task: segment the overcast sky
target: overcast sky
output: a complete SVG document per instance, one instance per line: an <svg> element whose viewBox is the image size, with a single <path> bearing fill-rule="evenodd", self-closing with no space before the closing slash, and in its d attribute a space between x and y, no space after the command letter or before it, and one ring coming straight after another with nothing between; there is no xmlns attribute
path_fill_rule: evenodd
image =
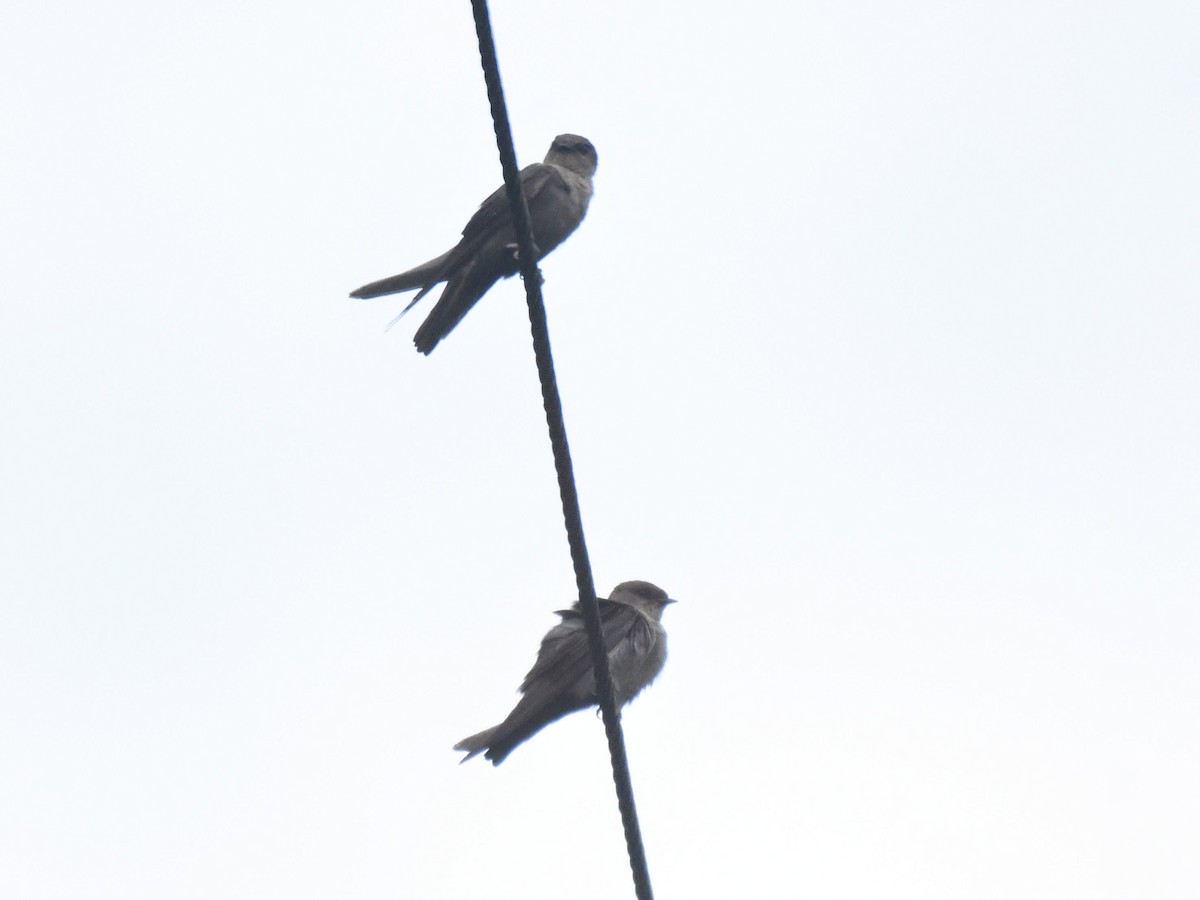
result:
<svg viewBox="0 0 1200 900"><path fill-rule="evenodd" d="M670 660L657 683L625 710L626 741L658 898L1192 898L1200 894L1200 211L1200 7L1194 1L661 4L497 1L492 14L520 163L538 161L557 132L585 134L599 149L595 199L580 230L543 263L549 320L597 588L647 578L669 591ZM496 769L478 759L460 767L452 743L503 718L546 630L575 592L519 278L498 285L427 359L410 342L433 297L385 334L407 297L352 302L347 291L442 253L501 177L468 3L422 0L339 4L11 1L0 26L0 449L0 895L16 898L609 898L633 896L600 721L587 712L554 724Z"/></svg>

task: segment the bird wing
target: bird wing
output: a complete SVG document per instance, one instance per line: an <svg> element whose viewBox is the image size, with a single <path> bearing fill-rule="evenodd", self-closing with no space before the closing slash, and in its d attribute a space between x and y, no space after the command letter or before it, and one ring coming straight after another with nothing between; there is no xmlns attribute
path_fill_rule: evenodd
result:
<svg viewBox="0 0 1200 900"><path fill-rule="evenodd" d="M444 271L455 272L476 256L481 247L499 237L501 246L516 242L506 189L503 185L486 198L464 228L460 242L450 252ZM534 163L524 168L520 175L523 189L532 219L536 220L536 210L554 195L563 192L569 192L570 188L558 167L541 163ZM518 268L514 253L510 274L514 274ZM538 248L539 257L547 252L546 248Z"/></svg>
<svg viewBox="0 0 1200 900"><path fill-rule="evenodd" d="M525 691L533 684L544 680L554 684L571 685L592 672L592 664L583 615L579 609L557 611L563 620L548 632L544 638L536 661L521 686L521 691ZM638 627L644 616L628 604L599 599L598 603L605 646L610 655L622 640L640 631Z"/></svg>
<svg viewBox="0 0 1200 900"><path fill-rule="evenodd" d="M485 238L502 228L511 224L511 209L508 201L505 184L501 186L486 198L464 228L462 233L464 240L470 241L479 238ZM558 167L541 163L532 163L521 170L520 177L527 203L531 203L538 196L551 184L557 181L561 187L566 187L566 183Z"/></svg>

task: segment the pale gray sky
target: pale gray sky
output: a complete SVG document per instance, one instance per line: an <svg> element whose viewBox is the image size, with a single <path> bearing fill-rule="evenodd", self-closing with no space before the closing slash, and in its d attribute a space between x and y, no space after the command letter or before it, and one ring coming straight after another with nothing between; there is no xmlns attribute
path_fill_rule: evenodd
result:
<svg viewBox="0 0 1200 900"><path fill-rule="evenodd" d="M657 897L1192 899L1200 890L1200 551L1200 213L1200 6L1153 2L764 4L496 3L494 23L521 163L539 160L555 133L580 132L599 148L596 196L584 226L543 265L550 324L598 589L635 577L655 581L682 601L666 612L672 655L660 680L626 711L625 730ZM631 897L600 721L583 713L545 730L500 767L457 763L454 741L499 720L573 586L519 280L498 285L428 360L409 343L432 298L385 335L405 298L350 302L347 291L441 253L500 177L468 3L14 3L0 28L0 249L6 325L0 331L0 705L0 895L17 898Z"/></svg>

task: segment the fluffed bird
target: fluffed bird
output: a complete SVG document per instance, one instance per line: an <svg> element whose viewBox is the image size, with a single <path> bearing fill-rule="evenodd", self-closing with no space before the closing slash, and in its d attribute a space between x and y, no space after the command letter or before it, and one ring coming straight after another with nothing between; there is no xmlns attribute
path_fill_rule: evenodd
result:
<svg viewBox="0 0 1200 900"><path fill-rule="evenodd" d="M498 766L516 747L550 723L570 713L598 704L594 671L580 605L577 601L572 609L557 611L562 620L543 637L537 660L520 687L522 696L503 723L461 740L453 749L466 752L463 762L481 753ZM598 600L604 642L608 656L615 700L619 710L652 682L662 669L666 658L666 633L660 621L665 606L674 602L661 588L644 581L628 581L617 586L608 598Z"/></svg>
<svg viewBox="0 0 1200 900"><path fill-rule="evenodd" d="M519 269L517 241L505 189L503 185L490 195L466 225L458 245L440 256L403 273L365 285L349 294L355 298L371 298L417 289L417 295L393 321L392 325L440 282L448 283L432 310L413 338L418 351L427 355L500 278L513 276ZM537 258L541 259L566 239L584 219L592 193L592 178L598 165L595 147L585 138L571 133L556 136L543 162L529 165L519 173L530 216Z"/></svg>

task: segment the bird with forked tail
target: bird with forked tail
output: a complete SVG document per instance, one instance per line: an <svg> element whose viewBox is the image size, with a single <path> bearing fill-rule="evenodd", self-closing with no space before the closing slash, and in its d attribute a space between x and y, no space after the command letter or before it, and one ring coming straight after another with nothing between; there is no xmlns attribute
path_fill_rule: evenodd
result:
<svg viewBox="0 0 1200 900"><path fill-rule="evenodd" d="M466 738L453 748L467 753L462 762L481 753L497 766L520 744L552 722L572 712L598 704L594 671L579 602L571 610L557 611L562 620L544 636L536 662L520 687L521 699L502 723ZM658 676L666 660L666 634L660 621L665 605L675 602L661 589L645 581L628 581L617 586L608 599L598 599L603 639L607 650L614 695L619 710Z"/></svg>
<svg viewBox="0 0 1200 900"><path fill-rule="evenodd" d="M416 332L414 342L419 352L428 355L500 278L513 276L519 269L517 241L505 188L501 187L488 197L464 228L459 243L444 254L403 273L362 286L349 296L364 299L419 289L417 295L393 321L392 325L438 284L446 281L446 286L431 312ZM592 193L592 179L598 163L595 147L585 138L570 133L556 136L543 162L522 168L520 176L529 211L537 258L541 259L566 239L584 219Z"/></svg>

